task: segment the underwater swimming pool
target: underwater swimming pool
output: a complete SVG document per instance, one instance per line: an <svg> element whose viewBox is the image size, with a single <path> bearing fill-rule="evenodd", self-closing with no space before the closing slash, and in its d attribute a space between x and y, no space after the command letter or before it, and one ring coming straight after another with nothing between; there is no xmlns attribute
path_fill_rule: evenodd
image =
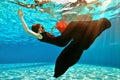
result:
<svg viewBox="0 0 120 80"><path fill-rule="evenodd" d="M63 49L56 46L41 42L27 34L23 29L22 25L19 18L17 14L17 9L22 9L24 12L25 19L30 29L32 24L37 23L41 23L45 28L48 32L50 32L52 27L56 24L56 22L60 20L62 16L61 17L61 12L55 12L50 13L50 14L32 9L25 8L9 2L11 0L3 0L5 1L1 1L0 6L0 73L0 80L54 80L53 75L54 70L54 66L56 59L60 53ZM78 13L87 14L88 12L93 15L93 19L95 20L103 17L107 18L111 21L112 25L111 28L102 33L96 40L89 49L85 51L80 60L76 65L72 67L63 75L56 80L111 80L119 80L120 76L120 35L119 37L120 31L120 1L118 0L99 0L102 1L109 1L111 2L107 5L103 5L96 8L94 5L90 5L94 7L95 8L91 11L83 10L82 12L78 9L74 9L73 11L69 11L69 13L74 12ZM51 3L44 5L45 9L46 7L50 7L54 10L61 10L63 9L63 5ZM54 35L56 36L60 35L60 33L56 28L54 31ZM29 0L21 0L21 2L28 3L33 3L33 1ZM53 13L54 13L55 16L53 16ZM93 66L96 65L98 66Z"/></svg>

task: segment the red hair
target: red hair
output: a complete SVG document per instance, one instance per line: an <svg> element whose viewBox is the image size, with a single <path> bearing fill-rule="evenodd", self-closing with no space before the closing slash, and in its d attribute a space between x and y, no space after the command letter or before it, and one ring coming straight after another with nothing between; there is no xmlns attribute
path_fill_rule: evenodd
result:
<svg viewBox="0 0 120 80"><path fill-rule="evenodd" d="M38 32L38 31L41 25L39 24L33 24L32 27L32 31L36 32L37 34Z"/></svg>

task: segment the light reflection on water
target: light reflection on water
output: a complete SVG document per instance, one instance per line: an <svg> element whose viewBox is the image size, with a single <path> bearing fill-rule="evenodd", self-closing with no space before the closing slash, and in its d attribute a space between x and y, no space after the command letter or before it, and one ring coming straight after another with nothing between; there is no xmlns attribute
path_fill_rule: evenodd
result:
<svg viewBox="0 0 120 80"><path fill-rule="evenodd" d="M27 9L11 3L6 0L0 3L0 32L1 33L0 36L0 42L5 43L16 42L16 43L19 42L31 40L34 41L34 39L23 31L22 25L17 14L17 10L20 9L22 9L23 10L25 15L25 19L27 23L29 26L30 28L33 23L39 23L43 25L44 25L45 28L49 33L51 29L55 24L59 19L60 21L61 15L61 13L56 13L54 12L55 16L56 15L58 16L56 17L51 16L51 14L49 14L42 12L36 11L32 9ZM93 15L93 19L99 19L101 17L105 17L109 19L119 17L120 15L118 14L120 11L120 7L119 9L120 5L119 7L120 1L118 0L112 0L110 4L107 6L102 5L107 9L103 10L101 7L103 6L101 6L92 11L89 12ZM59 10L63 8L64 7L60 5L56 5L51 3L52 4L48 4L44 6L47 7L45 6L51 7L55 10ZM57 29L56 31L55 29L54 34L54 35L58 35L60 34ZM80 13L79 9L77 10L74 11L77 11L79 11L76 13ZM28 0L27 2L32 3L32 2ZM24 37L24 39L21 39L21 37ZM74 10L71 10L73 11L69 11L72 12L73 12Z"/></svg>

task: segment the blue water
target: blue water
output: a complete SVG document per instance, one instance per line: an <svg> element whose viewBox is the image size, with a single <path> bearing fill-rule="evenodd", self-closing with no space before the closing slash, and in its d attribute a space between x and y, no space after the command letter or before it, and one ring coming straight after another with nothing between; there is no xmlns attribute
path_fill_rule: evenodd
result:
<svg viewBox="0 0 120 80"><path fill-rule="evenodd" d="M24 12L25 19L29 27L30 28L32 24L37 23L41 23L49 33L51 29L55 24L61 17L61 13L53 13L58 16L53 18L52 14L48 14L43 12L36 11L33 9L27 9L8 2L10 0L5 0L3 1L1 0L0 7L0 73L0 80L4 80L8 79L15 80L47 80L49 78L52 80L55 78L52 78L54 69L54 64L58 56L63 49L63 48L58 47L50 44L40 42L35 38L28 34L24 31L21 23L19 18L17 14L17 9L22 9ZM112 0L112 2L107 6L105 10L104 10L100 7L90 12L95 20L104 17L108 18L111 22L112 24L111 28L110 28L101 34L92 45L88 50L84 51L84 52L79 62L74 66L67 72L61 77L57 80L75 80L89 80L119 80L120 78L120 35L119 37L120 31L120 5L119 7L120 1L118 0ZM56 10L62 9L64 7L61 5L49 4L44 6L44 7L48 7L49 6L55 9ZM53 34L56 36L60 34L56 29ZM24 70L27 70L23 76L22 74ZM31 77L27 74L35 76L33 78L29 78ZM99 75L102 69L103 73ZM27 3L33 2L28 0ZM43 75L41 70L45 71L44 72ZM93 65L97 65L93 67L90 66ZM21 74L21 76L15 76L18 75ZM87 64L86 66L82 64ZM98 67L100 66L105 66L103 67ZM82 69L86 71L81 71ZM47 68L50 67L50 69ZM12 72L14 73L9 73ZM77 73L72 73L75 72Z"/></svg>

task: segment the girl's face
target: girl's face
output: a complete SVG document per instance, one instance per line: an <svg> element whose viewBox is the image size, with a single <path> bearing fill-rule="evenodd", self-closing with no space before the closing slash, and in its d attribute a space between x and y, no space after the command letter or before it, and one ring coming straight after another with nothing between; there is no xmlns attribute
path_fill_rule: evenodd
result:
<svg viewBox="0 0 120 80"><path fill-rule="evenodd" d="M42 33L45 32L45 31L42 25L41 25L39 29L38 28L38 33Z"/></svg>

